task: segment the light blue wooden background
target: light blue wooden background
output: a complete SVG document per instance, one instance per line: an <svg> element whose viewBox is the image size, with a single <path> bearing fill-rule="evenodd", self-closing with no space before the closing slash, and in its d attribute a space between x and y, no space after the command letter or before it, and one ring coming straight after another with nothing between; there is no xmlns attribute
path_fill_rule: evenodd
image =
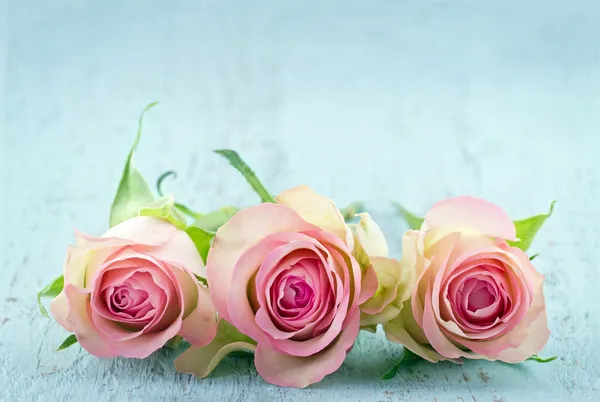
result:
<svg viewBox="0 0 600 402"><path fill-rule="evenodd" d="M336 1L271 2L95 1L14 1L0 7L1 212L0 273L0 399L7 401L118 400L248 400L497 401L600 400L599 286L600 160L600 10L597 1ZM552 199L560 201L531 251L541 253L535 264L547 277L546 293L552 337L543 354L561 356L555 363L512 366L475 361L462 366L417 364L386 383L377 379L399 355L401 347L387 344L382 336L363 334L341 370L306 390L281 389L262 382L249 360L230 359L205 381L174 373L171 354L163 351L144 361L93 358L76 346L62 353L54 353L66 332L39 314L33 297L39 288L60 272L66 248L73 239L73 227L98 235L106 229L109 207L142 108L153 99L162 101L149 115L136 162L150 181L166 169L177 169L180 177L167 186L182 200L205 212L224 204L249 205L257 201L242 179L210 150L227 147L239 150L273 193L303 182L343 204L363 199L388 235L396 257L404 227L389 205L394 199L421 213L440 198L467 193L499 202L515 219L546 211Z"/></svg>

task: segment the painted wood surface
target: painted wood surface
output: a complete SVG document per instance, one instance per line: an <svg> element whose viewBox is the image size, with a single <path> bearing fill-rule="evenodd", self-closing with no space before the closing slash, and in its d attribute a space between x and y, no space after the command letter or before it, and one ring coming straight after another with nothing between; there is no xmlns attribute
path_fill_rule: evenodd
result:
<svg viewBox="0 0 600 402"><path fill-rule="evenodd" d="M0 1L1 218L0 267L0 399L4 401L122 401L187 400L209 401L328 400L347 401L600 401L600 281L600 43L600 8L596 1L455 1L321 2L45 1ZM543 356L559 355L558 361L544 365L529 363L516 366L476 361L462 365L421 363L403 370L387 383L378 379L400 354L401 346L387 343L382 335L363 334L340 371L305 390L281 389L262 382L249 359L229 358L205 381L174 373L171 352L160 352L145 361L93 358L76 346L58 354L54 350L66 336L63 329L37 312L34 294L60 272L67 245L73 241L73 228L99 235L107 228L109 207L142 108L153 99L162 103L149 113L136 163L150 181L169 168L180 174L166 186L180 199L205 212L222 205L249 205L258 201L243 181L212 149L238 149L273 193L303 182L343 204L363 199L390 239L393 254L399 257L401 233L407 228L394 213L389 201L396 200L421 213L442 197L464 194L484 197L502 205L515 219L546 211L552 199L558 200L555 212L534 243L537 267L546 277L546 294L552 336Z"/></svg>

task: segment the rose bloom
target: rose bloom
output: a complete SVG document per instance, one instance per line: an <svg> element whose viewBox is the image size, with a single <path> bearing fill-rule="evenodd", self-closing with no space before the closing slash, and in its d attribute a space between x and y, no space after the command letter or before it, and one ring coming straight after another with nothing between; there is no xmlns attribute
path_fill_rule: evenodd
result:
<svg viewBox="0 0 600 402"><path fill-rule="evenodd" d="M115 226L99 238L78 233L76 246L69 249L64 268L64 290L51 304L51 311L57 322L67 330L74 333L82 347L97 357L122 356L136 358L144 358L163 346L168 340L177 335L182 336L193 345L206 345L214 338L216 331L216 314L207 289L199 285L194 275L205 276L204 264L195 246L186 233L165 221L150 217L135 217Z"/></svg>
<svg viewBox="0 0 600 402"><path fill-rule="evenodd" d="M358 334L360 325L359 305L368 299L377 288L377 279L371 266L360 265L352 251L357 247L355 236L332 201L305 187L295 187L276 197L277 204L265 203L240 211L218 230L207 260L207 277L213 301L220 316L257 343L254 358L257 371L266 381L280 386L305 387L320 380L340 367ZM202 376L208 373L200 359L207 358L208 348L200 348L184 353L176 363L178 369Z"/></svg>
<svg viewBox="0 0 600 402"><path fill-rule="evenodd" d="M535 270L526 254L518 248L509 246L505 240L516 240L515 225L500 208L484 200L468 197L458 197L439 202L426 215L424 223L419 231L410 231L404 236L402 266L414 271L416 279L411 298L405 302L400 314L384 326L388 339L402 344L413 352L430 361L458 359L462 357L504 361L510 363L521 362L542 349L549 337L543 290L544 277Z"/></svg>

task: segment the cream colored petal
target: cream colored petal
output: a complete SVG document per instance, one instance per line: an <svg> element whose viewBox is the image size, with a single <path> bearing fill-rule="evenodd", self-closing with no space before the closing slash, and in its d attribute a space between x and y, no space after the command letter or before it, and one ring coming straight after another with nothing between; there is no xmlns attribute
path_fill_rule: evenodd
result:
<svg viewBox="0 0 600 402"><path fill-rule="evenodd" d="M375 257L371 259L373 268L377 276L378 286L374 295L368 300L360 306L361 311L371 315L379 313L388 305L396 299L398 285L398 281L400 276L401 266L399 262L395 260L381 257Z"/></svg>
<svg viewBox="0 0 600 402"><path fill-rule="evenodd" d="M102 237L105 238L116 238L128 240L134 244L157 246L164 244L169 240L178 229L172 224L165 220L153 217L142 216L129 219L109 229Z"/></svg>
<svg viewBox="0 0 600 402"><path fill-rule="evenodd" d="M355 227L357 236L363 248L368 255L372 257L388 257L388 245L384 235L378 224L372 219L368 213L361 213L356 215L360 217L360 220Z"/></svg>
<svg viewBox="0 0 600 402"><path fill-rule="evenodd" d="M345 222L341 213L333 201L317 193L307 186L298 186L285 191L276 197L276 201L281 204L285 205L297 212L303 219L337 236L341 239L352 249L354 240L351 231Z"/></svg>
<svg viewBox="0 0 600 402"><path fill-rule="evenodd" d="M419 343L406 327L402 313L394 319L383 325L383 328L386 334L387 339L393 342L399 343L424 359L434 363L444 360L446 359L427 344ZM405 306L404 310L410 311L410 306Z"/></svg>
<svg viewBox="0 0 600 402"><path fill-rule="evenodd" d="M216 337L207 346L199 347L192 346L180 355L175 361L175 367L178 372L192 374L200 378L204 378L212 372L224 357L233 352L242 350L253 351L256 349L256 344L247 337L236 330L231 324L226 321L221 319L218 325L218 329Z"/></svg>
<svg viewBox="0 0 600 402"><path fill-rule="evenodd" d="M64 289L50 304L50 311L55 320L66 330L70 332L73 332L72 326L67 319L69 311L69 307L67 298Z"/></svg>

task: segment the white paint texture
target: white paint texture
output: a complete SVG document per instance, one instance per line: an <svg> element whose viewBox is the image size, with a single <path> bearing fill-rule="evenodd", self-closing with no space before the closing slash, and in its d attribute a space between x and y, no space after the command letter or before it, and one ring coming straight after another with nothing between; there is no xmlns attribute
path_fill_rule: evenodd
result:
<svg viewBox="0 0 600 402"><path fill-rule="evenodd" d="M95 1L13 1L0 7L1 160L0 325L0 399L5 401L164 400L234 401L300 400L375 401L600 401L599 283L600 159L600 7L596 1L335 1L271 2ZM240 177L210 149L237 148L274 193L295 184L308 184L343 205L362 198L389 237L393 254L399 256L403 225L390 206L392 198L421 213L440 198L466 193L499 202L515 219L546 211L552 199L558 199L556 210L531 248L542 255L534 262L547 279L546 292L552 336L543 356L560 355L557 362L514 366L474 361L461 366L417 364L386 383L377 379L399 355L401 347L386 343L382 335L363 334L341 370L306 390L281 389L262 382L249 360L230 358L206 381L174 373L171 354L163 351L145 361L93 358L76 346L62 353L54 353L66 332L39 314L33 298L38 289L59 273L67 245L73 241L73 227L99 235L107 226L109 206L142 108L153 99L162 103L150 112L137 158L138 165L150 181L166 169L177 169L180 178L166 185L182 200L204 211L223 205L249 205L258 201Z"/></svg>

